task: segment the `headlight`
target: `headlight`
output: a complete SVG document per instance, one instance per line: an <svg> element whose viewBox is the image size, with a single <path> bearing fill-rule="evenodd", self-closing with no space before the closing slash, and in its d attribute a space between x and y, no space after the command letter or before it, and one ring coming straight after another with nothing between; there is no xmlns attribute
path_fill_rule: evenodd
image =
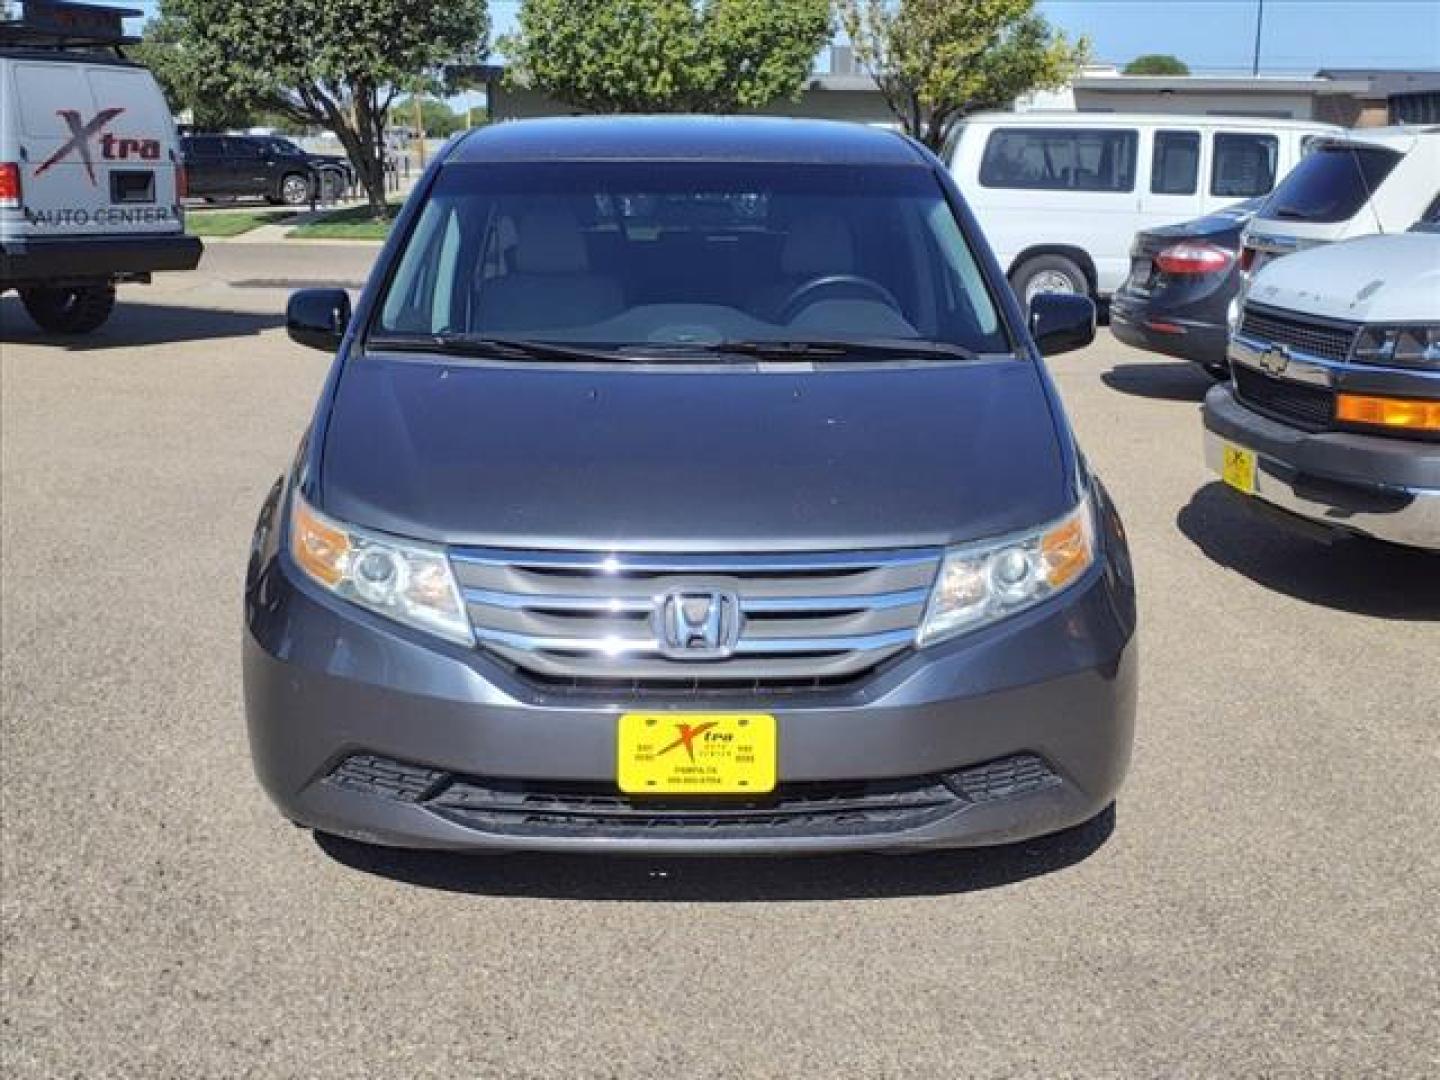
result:
<svg viewBox="0 0 1440 1080"><path fill-rule="evenodd" d="M290 527L290 552L297 565L317 584L356 604L404 624L467 646L474 644L471 627L446 554L439 548L370 533L330 519L310 506L297 491L293 494Z"/></svg>
<svg viewBox="0 0 1440 1080"><path fill-rule="evenodd" d="M917 640L924 646L991 623L1032 606L1072 585L1095 560L1095 528L1089 496L1061 520L1033 531L998 540L962 546L946 552Z"/></svg>
<svg viewBox="0 0 1440 1080"><path fill-rule="evenodd" d="M1389 366L1429 368L1440 368L1440 324L1399 327L1368 327L1361 330L1353 351L1355 362Z"/></svg>

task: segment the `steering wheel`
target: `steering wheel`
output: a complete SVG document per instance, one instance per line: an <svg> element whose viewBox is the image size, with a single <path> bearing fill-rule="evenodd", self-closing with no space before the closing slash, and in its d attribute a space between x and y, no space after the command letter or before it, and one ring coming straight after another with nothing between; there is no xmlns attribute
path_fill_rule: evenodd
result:
<svg viewBox="0 0 1440 1080"><path fill-rule="evenodd" d="M831 291L844 290L863 293L882 302L897 312L903 314L900 303L888 289L871 279L851 274L831 274L818 276L797 286L781 305L777 321L787 324L804 308L816 302L817 294Z"/></svg>

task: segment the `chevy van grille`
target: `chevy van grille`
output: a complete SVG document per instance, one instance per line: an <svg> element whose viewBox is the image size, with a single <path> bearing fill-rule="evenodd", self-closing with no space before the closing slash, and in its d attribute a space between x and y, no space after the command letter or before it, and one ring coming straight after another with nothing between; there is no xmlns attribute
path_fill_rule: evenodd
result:
<svg viewBox="0 0 1440 1080"><path fill-rule="evenodd" d="M913 644L943 552L938 548L765 555L672 555L470 549L452 549L451 558L479 645L533 679L555 688L626 684L636 689L703 691L743 685L754 688L832 685L860 676ZM732 597L737 611L723 655L688 656L689 649L666 639L662 610L668 596Z"/></svg>
<svg viewBox="0 0 1440 1080"><path fill-rule="evenodd" d="M1280 344L1317 358L1334 361L1345 361L1348 357L1358 328L1353 325L1304 316L1261 309L1254 305L1246 304L1239 335L1256 342Z"/></svg>
<svg viewBox="0 0 1440 1080"><path fill-rule="evenodd" d="M1306 430L1319 431L1328 428L1333 421L1335 409L1335 393L1329 388L1269 376L1238 363L1232 366L1235 388L1240 400L1257 411L1278 419L1291 422Z"/></svg>

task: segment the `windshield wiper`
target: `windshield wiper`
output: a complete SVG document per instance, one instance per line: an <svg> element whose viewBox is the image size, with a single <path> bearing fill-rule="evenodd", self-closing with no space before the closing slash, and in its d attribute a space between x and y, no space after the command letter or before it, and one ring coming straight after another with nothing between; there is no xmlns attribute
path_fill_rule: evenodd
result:
<svg viewBox="0 0 1440 1080"><path fill-rule="evenodd" d="M616 363L632 362L635 358L610 350L594 349L529 339L506 338L451 332L438 332L425 334L388 334L372 335L366 343L377 348L442 353L452 355L519 359Z"/></svg>
<svg viewBox="0 0 1440 1080"><path fill-rule="evenodd" d="M979 353L953 343L905 339L856 339L824 338L797 340L727 340L716 343L692 346L698 350L755 357L764 360L789 361L805 360L834 361L875 356L974 360L979 359Z"/></svg>
<svg viewBox="0 0 1440 1080"><path fill-rule="evenodd" d="M1272 216L1277 219L1284 220L1294 220L1303 221L1310 220L1310 215L1306 214L1299 210L1291 207L1279 207L1274 211Z"/></svg>

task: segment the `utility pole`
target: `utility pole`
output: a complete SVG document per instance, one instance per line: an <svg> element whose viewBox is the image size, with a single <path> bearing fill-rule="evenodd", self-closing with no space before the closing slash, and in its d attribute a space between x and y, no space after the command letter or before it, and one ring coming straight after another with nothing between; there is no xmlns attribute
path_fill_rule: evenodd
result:
<svg viewBox="0 0 1440 1080"><path fill-rule="evenodd" d="M1258 76L1260 64L1261 42L1263 24L1264 0L1257 0L1257 12L1255 36L1252 69L1252 76Z"/></svg>

